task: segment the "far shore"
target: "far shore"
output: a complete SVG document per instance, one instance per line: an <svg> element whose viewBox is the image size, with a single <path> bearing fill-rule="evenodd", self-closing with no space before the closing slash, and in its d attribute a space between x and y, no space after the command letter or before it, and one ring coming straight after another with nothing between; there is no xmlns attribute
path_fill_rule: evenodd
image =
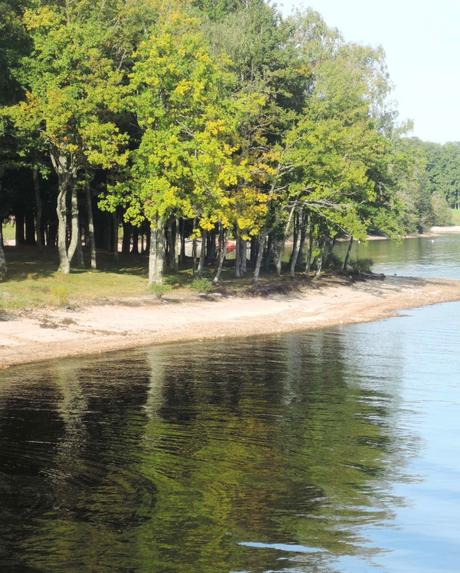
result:
<svg viewBox="0 0 460 573"><path fill-rule="evenodd" d="M430 280L400 277L387 277L383 280L371 280L355 282L334 278L299 285L296 289L284 294L269 293L264 296L237 296L188 300L158 300L153 297L135 297L72 308L43 309L27 313L0 316L0 369L15 365L74 356L100 354L105 352L151 345L209 339L264 335L321 328L377 320L389 317L401 310L444 302L460 300L460 281L437 279Z"/></svg>

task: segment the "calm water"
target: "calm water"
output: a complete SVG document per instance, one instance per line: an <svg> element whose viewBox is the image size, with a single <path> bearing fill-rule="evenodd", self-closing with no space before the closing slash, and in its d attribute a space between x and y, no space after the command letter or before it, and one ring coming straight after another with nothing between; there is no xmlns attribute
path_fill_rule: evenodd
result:
<svg viewBox="0 0 460 573"><path fill-rule="evenodd" d="M212 342L146 349L95 359L74 360L13 369L0 374L0 568L1 572L246 573L267 572L358 573L365 572L418 573L459 572L460 566L460 304L453 303L416 310L386 321L309 333L226 342ZM389 272L460 277L460 238L444 238L437 245L427 240L395 245L385 242L372 243L372 257Z"/></svg>

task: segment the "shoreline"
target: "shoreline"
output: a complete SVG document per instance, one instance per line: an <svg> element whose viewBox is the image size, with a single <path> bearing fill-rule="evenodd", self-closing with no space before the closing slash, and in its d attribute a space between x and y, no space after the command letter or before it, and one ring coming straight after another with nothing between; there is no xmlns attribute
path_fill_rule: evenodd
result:
<svg viewBox="0 0 460 573"><path fill-rule="evenodd" d="M26 316L12 315L0 319L0 368L70 357L100 354L158 344L169 344L210 339L233 338L276 334L381 320L396 315L398 311L445 302L460 301L460 281L403 277L385 277L385 279L353 282L336 279L324 279L287 294L273 294L268 297L235 297L178 302L173 300L161 301L139 297L108 303L93 304L77 308L36 310Z"/></svg>

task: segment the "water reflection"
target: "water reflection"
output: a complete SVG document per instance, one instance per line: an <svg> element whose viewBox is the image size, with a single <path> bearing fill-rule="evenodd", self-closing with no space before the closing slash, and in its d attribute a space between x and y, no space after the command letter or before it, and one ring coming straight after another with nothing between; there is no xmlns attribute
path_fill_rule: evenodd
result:
<svg viewBox="0 0 460 573"><path fill-rule="evenodd" d="M4 373L0 391L0 503L0 562L7 571L86 572L138 572L319 571L323 573L337 571L337 556L371 557L380 548L364 539L371 524L391 523L394 509L402 502L390 491L397 467L399 480L405 457L417 449L416 440L399 426L398 388L401 357L398 344L393 349L391 372L365 360L366 348L354 345L346 329L335 331L232 342L210 342L158 348L97 359L15 369Z"/></svg>

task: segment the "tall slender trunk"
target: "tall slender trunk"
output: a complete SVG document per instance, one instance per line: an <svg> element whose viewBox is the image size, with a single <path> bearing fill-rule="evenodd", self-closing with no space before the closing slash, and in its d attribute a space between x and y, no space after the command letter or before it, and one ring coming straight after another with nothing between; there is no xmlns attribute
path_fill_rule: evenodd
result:
<svg viewBox="0 0 460 573"><path fill-rule="evenodd" d="M0 215L0 281L5 280L7 273L7 265L4 251L3 230L3 222ZM0 193L2 189L2 183L3 169L4 168L0 167Z"/></svg>
<svg viewBox="0 0 460 573"><path fill-rule="evenodd" d="M68 251L68 256L69 264L71 263L77 249L80 240L79 225L78 193L77 188L74 184L71 191L71 238Z"/></svg>
<svg viewBox="0 0 460 573"><path fill-rule="evenodd" d="M118 214L119 213L115 212L112 215L112 251L115 259L118 259L118 253L119 231L119 225Z"/></svg>
<svg viewBox="0 0 460 573"><path fill-rule="evenodd" d="M305 273L307 276L310 272L312 263L313 247L314 242L313 237L313 225L310 224L310 226L308 236L308 250L306 260L305 269Z"/></svg>
<svg viewBox="0 0 460 573"><path fill-rule="evenodd" d="M139 254L139 228L137 227L133 227L132 232L132 251L131 249L132 254Z"/></svg>
<svg viewBox="0 0 460 573"><path fill-rule="evenodd" d="M150 251L151 239L151 230L149 226L146 230L146 244L145 249L146 247L146 253L149 253Z"/></svg>
<svg viewBox="0 0 460 573"><path fill-rule="evenodd" d="M241 262L240 263L241 273L244 277L247 271L247 240L243 239L241 239L240 252L240 258Z"/></svg>
<svg viewBox="0 0 460 573"><path fill-rule="evenodd" d="M24 213L20 210L15 210L15 246L25 245L24 219Z"/></svg>
<svg viewBox="0 0 460 573"><path fill-rule="evenodd" d="M300 227L302 220L302 213L298 213L296 219L297 231L294 235L294 239L293 250L291 255L290 266L290 274L293 279L295 276L295 272L298 258L300 250L301 236L301 232Z"/></svg>
<svg viewBox="0 0 460 573"><path fill-rule="evenodd" d="M342 272L346 272L353 244L354 238L353 236L350 236L350 238L347 249L342 268Z"/></svg>
<svg viewBox="0 0 460 573"><path fill-rule="evenodd" d="M196 271L197 265L196 263L197 259L197 241L195 233L196 226L197 222L197 218L194 218L193 225L193 229L194 235L193 233L192 250L192 274L194 275Z"/></svg>
<svg viewBox="0 0 460 573"><path fill-rule="evenodd" d="M219 241L220 247L219 251L218 264L217 270L213 281L216 285L219 282L223 267L226 255L226 243L227 245L226 237L226 233L222 227L219 233Z"/></svg>
<svg viewBox="0 0 460 573"><path fill-rule="evenodd" d="M315 276L315 278L319 278L321 276L322 272L323 265L324 259L324 248L322 245L320 248L320 253L318 257L317 266Z"/></svg>
<svg viewBox="0 0 460 573"><path fill-rule="evenodd" d="M284 239L281 240L277 239L274 243L274 260L275 268L277 276L281 276L282 263L282 259L284 251Z"/></svg>
<svg viewBox="0 0 460 573"><path fill-rule="evenodd" d="M123 230L122 249L122 253L125 254L129 254L130 252L131 240L131 236L132 228L130 223L124 222L123 223Z"/></svg>
<svg viewBox="0 0 460 573"><path fill-rule="evenodd" d="M175 219L171 218L167 224L167 248L168 258L167 256L168 267L171 271L175 272L177 271L176 250L176 223Z"/></svg>
<svg viewBox="0 0 460 573"><path fill-rule="evenodd" d="M207 238L207 232L206 230L202 230L201 235L201 245L199 261L197 272L199 276L203 274L204 270L206 254Z"/></svg>
<svg viewBox="0 0 460 573"><path fill-rule="evenodd" d="M305 248L306 238L307 232L305 224L305 220L303 220L301 231L300 243L299 248L299 253L297 262L297 266L303 267L305 263Z"/></svg>
<svg viewBox="0 0 460 573"><path fill-rule="evenodd" d="M36 245L35 226L35 218L33 213L34 212L30 211L25 214L25 235L26 233L25 242L28 245Z"/></svg>
<svg viewBox="0 0 460 573"><path fill-rule="evenodd" d="M39 248L43 247L45 243L43 224L43 208L41 196L40 189L39 173L37 168L33 168L33 183L36 209L35 214L35 221L37 240L37 244Z"/></svg>
<svg viewBox="0 0 460 573"><path fill-rule="evenodd" d="M165 241L164 222L158 218L155 225L151 229L150 249L149 256L149 284L155 284L159 285L163 283L164 260L165 252Z"/></svg>
<svg viewBox="0 0 460 573"><path fill-rule="evenodd" d="M293 220L294 221L293 228L293 237L292 248L291 253L289 259L289 267L291 270L292 264L292 260L295 254L295 246L298 240L300 232L300 220L299 213L295 212Z"/></svg>
<svg viewBox="0 0 460 573"><path fill-rule="evenodd" d="M186 257L185 242L186 238L185 233L185 223L184 219L180 219L180 223L179 227L180 231L180 245L179 262L180 266L184 266Z"/></svg>
<svg viewBox="0 0 460 573"><path fill-rule="evenodd" d="M0 217L0 281L1 281L5 280L7 273L7 267L5 255L4 251L3 238L3 222Z"/></svg>
<svg viewBox="0 0 460 573"><path fill-rule="evenodd" d="M264 228L259 238L257 257L254 272L254 282L257 282L259 279L265 245L267 240L268 232Z"/></svg>
<svg viewBox="0 0 460 573"><path fill-rule="evenodd" d="M70 263L67 252L66 240L67 236L67 205L68 183L68 178L63 175L59 175L59 186L56 211L58 222L58 228L57 239L59 259L59 269L62 273L67 274L70 272Z"/></svg>
<svg viewBox="0 0 460 573"><path fill-rule="evenodd" d="M273 235L269 233L267 237L266 258L265 256L264 268L267 273L270 271L271 265L273 261L273 255L274 257L273 249L274 241L272 236Z"/></svg>
<svg viewBox="0 0 460 573"><path fill-rule="evenodd" d="M95 241L94 224L91 189L87 186L85 190L87 211L88 233L90 252L90 265L92 269L97 269L96 245Z"/></svg>
<svg viewBox="0 0 460 573"><path fill-rule="evenodd" d="M78 238L75 254L75 255L77 263L77 267L84 268L85 264L83 251L82 244L82 235L80 230L79 229Z"/></svg>
<svg viewBox="0 0 460 573"><path fill-rule="evenodd" d="M250 246L250 254L249 261L252 268L254 269L257 260L259 241L258 237L251 237Z"/></svg>
<svg viewBox="0 0 460 573"><path fill-rule="evenodd" d="M241 270L241 243L239 235L235 232L235 277L240 279L242 275Z"/></svg>

